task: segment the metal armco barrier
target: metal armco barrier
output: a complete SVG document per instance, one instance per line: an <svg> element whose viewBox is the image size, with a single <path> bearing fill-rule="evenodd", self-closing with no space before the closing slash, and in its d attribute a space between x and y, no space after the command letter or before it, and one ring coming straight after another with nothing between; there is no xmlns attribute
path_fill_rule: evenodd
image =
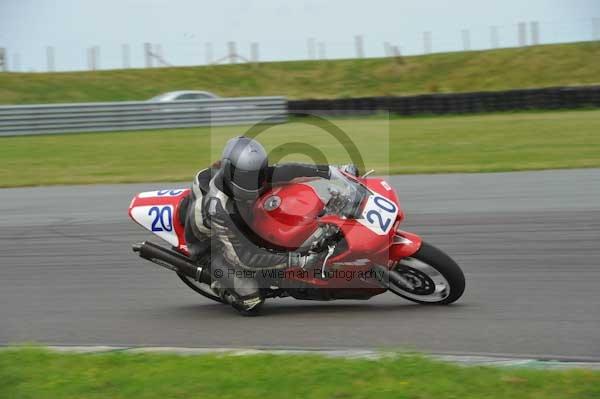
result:
<svg viewBox="0 0 600 399"><path fill-rule="evenodd" d="M394 97L374 97L316 100L297 100L288 102L288 110L290 114L300 116L306 113L315 113L323 115L362 115L383 112L404 115L433 114L452 114L507 111L557 109L567 109L591 107L600 107L600 86L583 86L579 87L565 87L487 92L436 94Z"/></svg>
<svg viewBox="0 0 600 399"><path fill-rule="evenodd" d="M0 136L10 136L57 133L94 132L150 129L247 124L266 122L271 123L282 122L287 119L286 101L285 97L249 97L247 98L236 98L163 102L124 102L36 105L12 106L0 106Z"/></svg>
<svg viewBox="0 0 600 399"><path fill-rule="evenodd" d="M331 115L365 115L383 112L404 115L433 114L452 114L509 111L567 109L600 107L600 86L581 86L489 92L436 94L394 97L373 97L315 100L298 100L288 101L283 97L255 97L165 102L122 102L10 106L0 106L0 136L9 136L54 133L93 132L225 125L285 122L288 115L301 116L309 114Z"/></svg>

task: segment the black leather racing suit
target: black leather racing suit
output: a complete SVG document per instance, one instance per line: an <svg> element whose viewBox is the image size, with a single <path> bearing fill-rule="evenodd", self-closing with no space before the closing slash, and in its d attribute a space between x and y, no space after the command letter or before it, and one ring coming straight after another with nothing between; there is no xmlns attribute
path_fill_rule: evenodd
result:
<svg viewBox="0 0 600 399"><path fill-rule="evenodd" d="M290 254L277 249L261 240L248 226L247 220L252 216L250 212L252 204L245 204L234 201L222 183L222 170L215 168L207 168L198 173L193 182L191 200L185 223L185 236L192 258L202 256L210 249L213 268L225 265L237 269L263 269L284 268L289 265ZM330 170L328 165L313 165L292 163L269 167L266 174L267 185L271 185L288 182L298 177L319 177L329 179ZM240 292L240 297L246 296Z"/></svg>

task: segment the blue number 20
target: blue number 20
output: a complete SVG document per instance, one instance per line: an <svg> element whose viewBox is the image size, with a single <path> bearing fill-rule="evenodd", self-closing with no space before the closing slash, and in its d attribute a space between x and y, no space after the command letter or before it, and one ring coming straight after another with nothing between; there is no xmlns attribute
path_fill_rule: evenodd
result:
<svg viewBox="0 0 600 399"><path fill-rule="evenodd" d="M167 195L172 196L176 196L182 193L184 191L182 190L161 190L157 191L157 196L165 196Z"/></svg>
<svg viewBox="0 0 600 399"><path fill-rule="evenodd" d="M164 231L171 232L172 230L172 224L171 222L172 218L172 214L171 207L167 206L162 208L155 206L150 208L148 214L150 216L155 215L150 229L154 232L160 232Z"/></svg>
<svg viewBox="0 0 600 399"><path fill-rule="evenodd" d="M387 218L384 220L382 216L377 210L371 210L366 214L366 218L370 223L374 223L375 221L373 217L377 218L377 221L382 231L386 231L393 219ZM375 197L374 202L379 208L387 212L392 213L396 212L396 207L393 203L386 199L382 197Z"/></svg>

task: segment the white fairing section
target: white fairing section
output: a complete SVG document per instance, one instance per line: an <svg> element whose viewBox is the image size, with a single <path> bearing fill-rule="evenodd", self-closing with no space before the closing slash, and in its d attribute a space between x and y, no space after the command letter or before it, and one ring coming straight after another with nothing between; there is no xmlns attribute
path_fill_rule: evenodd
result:
<svg viewBox="0 0 600 399"><path fill-rule="evenodd" d="M362 212L362 218L357 220L357 221L365 226L378 235L384 235L388 233L393 226L398 213L398 207L393 202L382 196L375 194L370 196Z"/></svg>
<svg viewBox="0 0 600 399"><path fill-rule="evenodd" d="M161 190L145 192L138 194L138 198L144 198L165 197L174 197L179 195L185 190L183 189L163 189L165 190Z"/></svg>
<svg viewBox="0 0 600 399"><path fill-rule="evenodd" d="M159 205L157 206L142 206L136 207L131 210L131 216L135 221L150 231L174 246L179 246L179 241L173 225L173 206L169 205Z"/></svg>

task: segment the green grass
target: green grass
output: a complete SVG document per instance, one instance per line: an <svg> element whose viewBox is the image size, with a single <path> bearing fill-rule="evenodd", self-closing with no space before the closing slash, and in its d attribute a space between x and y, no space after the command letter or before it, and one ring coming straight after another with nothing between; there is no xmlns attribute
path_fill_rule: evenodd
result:
<svg viewBox="0 0 600 399"><path fill-rule="evenodd" d="M499 171L600 167L600 110L526 113L419 118L386 118L382 116L360 119L334 119L333 123L343 130L358 147L368 169L373 168L382 173L492 172ZM217 160L227 138L247 132L248 127L227 127L129 132L15 137L0 138L0 187L44 185L191 180L194 171ZM298 119L286 124L271 127L258 137L271 152L270 157L272 161L295 148L288 145L282 150L272 150L281 144L297 142L308 143L318 148L330 163L345 163L350 160L342 146L319 127L305 123L313 119ZM309 161L307 156L291 155L283 157L282 161Z"/></svg>
<svg viewBox="0 0 600 399"><path fill-rule="evenodd" d="M315 356L258 355L254 356L191 356L113 353L97 354L60 354L37 349L0 351L0 398L62 399L78 398L135 398L140 399L161 398L245 398L396 398L440 399L445 398L475 399L514 398L598 398L600 394L600 373L586 370L554 371L482 367L464 367L433 361L417 356L402 356L381 360L334 359Z"/></svg>
<svg viewBox="0 0 600 399"><path fill-rule="evenodd" d="M520 88L558 86L600 83L600 42L578 43L535 46L523 48L447 53L402 58L404 63L398 63L393 59L380 58L376 59L280 62L266 63L255 66L249 64L150 69L140 69L67 73L0 73L0 104L9 104L143 100L163 92L181 89L195 89L212 91L222 96L284 95L290 98L329 98L363 96L394 95L433 92L493 91Z"/></svg>

